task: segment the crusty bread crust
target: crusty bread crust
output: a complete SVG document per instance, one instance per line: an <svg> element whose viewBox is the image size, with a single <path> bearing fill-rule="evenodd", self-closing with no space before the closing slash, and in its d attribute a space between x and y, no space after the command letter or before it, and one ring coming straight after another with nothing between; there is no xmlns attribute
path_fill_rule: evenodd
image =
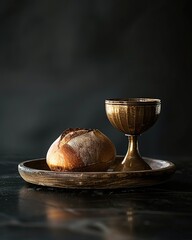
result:
<svg viewBox="0 0 192 240"><path fill-rule="evenodd" d="M89 129L71 128L65 130L53 143L48 150L46 160L48 165L51 170L56 171L104 171L109 168L110 164L112 163L115 158L116 152L115 147L111 140L97 129Z"/></svg>

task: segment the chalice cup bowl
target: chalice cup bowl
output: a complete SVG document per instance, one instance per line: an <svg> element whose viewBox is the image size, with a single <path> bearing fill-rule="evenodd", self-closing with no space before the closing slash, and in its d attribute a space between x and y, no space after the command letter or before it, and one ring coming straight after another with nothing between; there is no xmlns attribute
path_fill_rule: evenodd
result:
<svg viewBox="0 0 192 240"><path fill-rule="evenodd" d="M118 98L120 99L109 99L105 100L105 108L106 114L108 119L112 125L114 127L125 134L128 138L128 149L126 154L122 162L115 167L114 171L131 171L150 170L151 168L144 160L141 156L139 152L138 143L138 136L150 128L156 121L160 113L161 109L161 99L145 98L130 98L124 99Z"/></svg>

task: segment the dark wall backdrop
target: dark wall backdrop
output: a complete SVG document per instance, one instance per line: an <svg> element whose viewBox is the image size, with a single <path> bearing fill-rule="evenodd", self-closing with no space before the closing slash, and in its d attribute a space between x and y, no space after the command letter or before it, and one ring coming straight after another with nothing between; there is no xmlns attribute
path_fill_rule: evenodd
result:
<svg viewBox="0 0 192 240"><path fill-rule="evenodd" d="M104 102L105 98L124 97L153 97L162 99L162 112L156 124L147 132L140 137L140 150L143 155L155 157L169 157L191 155L192 111L191 90L190 86L191 78L192 48L191 13L192 5L190 0L145 0L113 0L107 1L99 0L95 1L89 0L58 0L54 1L48 0L0 0L0 7L0 154L19 154L29 156L41 157L45 155L48 148L63 130L69 127L76 127L97 128L109 136L116 146L118 154L124 154L127 147L127 139L119 132L111 127L105 115Z"/></svg>

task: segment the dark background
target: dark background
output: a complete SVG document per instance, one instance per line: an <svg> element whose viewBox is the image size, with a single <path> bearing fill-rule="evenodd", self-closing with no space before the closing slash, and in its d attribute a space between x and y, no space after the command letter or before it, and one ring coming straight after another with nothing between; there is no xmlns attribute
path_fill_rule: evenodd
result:
<svg viewBox="0 0 192 240"><path fill-rule="evenodd" d="M192 5L190 0L164 0L158 1L150 0L146 1L140 0L115 1L91 0L72 1L58 0L35 0L31 1L1 0L0 5L0 153L11 155L18 154L30 157L44 157L51 143L68 127L74 127L97 128L107 135L115 143L118 154L125 154L127 146L127 138L111 126L106 117L104 106L105 98L128 97L153 97L162 99L162 111L157 123L149 130L140 137L140 151L142 155L153 157L168 158L174 161L175 156L191 156L192 111L191 90L190 86L191 78L192 48L191 13Z"/></svg>

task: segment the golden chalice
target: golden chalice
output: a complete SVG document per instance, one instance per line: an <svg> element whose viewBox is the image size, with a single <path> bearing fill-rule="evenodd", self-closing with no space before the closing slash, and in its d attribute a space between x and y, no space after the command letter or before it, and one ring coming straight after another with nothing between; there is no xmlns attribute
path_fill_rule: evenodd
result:
<svg viewBox="0 0 192 240"><path fill-rule="evenodd" d="M128 98L126 99L109 99L105 100L105 108L107 116L111 124L120 131L124 133L128 138L128 149L126 154L121 164L116 167L115 171L130 171L147 170L151 169L149 165L144 161L139 152L138 145L138 136L151 127L156 121L160 113L161 109L161 103L160 99L146 98Z"/></svg>

